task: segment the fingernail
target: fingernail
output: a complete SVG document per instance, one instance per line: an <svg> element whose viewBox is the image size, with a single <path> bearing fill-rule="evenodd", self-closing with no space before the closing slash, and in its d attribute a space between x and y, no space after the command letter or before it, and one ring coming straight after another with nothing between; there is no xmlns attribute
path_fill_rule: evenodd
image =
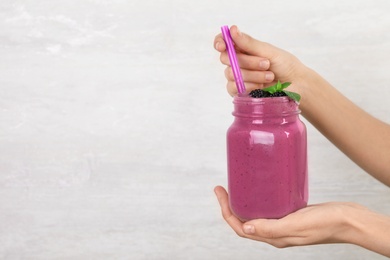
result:
<svg viewBox="0 0 390 260"><path fill-rule="evenodd" d="M260 68L268 69L270 64L269 60L264 60L260 61Z"/></svg>
<svg viewBox="0 0 390 260"><path fill-rule="evenodd" d="M240 35L241 37L242 33L237 26L237 33L239 37Z"/></svg>
<svg viewBox="0 0 390 260"><path fill-rule="evenodd" d="M214 190L214 192L218 201L220 201L220 198L217 192Z"/></svg>
<svg viewBox="0 0 390 260"><path fill-rule="evenodd" d="M265 80L268 81L272 81L274 78L274 76L272 72L266 72L265 75Z"/></svg>
<svg viewBox="0 0 390 260"><path fill-rule="evenodd" d="M243 226L243 229L244 233L249 234L254 234L255 230L254 226L253 225L249 225L247 224Z"/></svg>
<svg viewBox="0 0 390 260"><path fill-rule="evenodd" d="M220 50L219 49L220 42L216 42L215 47L216 50Z"/></svg>

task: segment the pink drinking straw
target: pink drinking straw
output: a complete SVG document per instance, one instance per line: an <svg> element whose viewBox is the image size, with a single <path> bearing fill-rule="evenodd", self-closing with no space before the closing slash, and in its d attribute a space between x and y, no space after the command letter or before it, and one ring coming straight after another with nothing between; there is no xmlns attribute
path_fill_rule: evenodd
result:
<svg viewBox="0 0 390 260"><path fill-rule="evenodd" d="M229 28L227 25L221 27L222 34L225 42L228 55L233 72L234 77L236 84L237 89L239 94L245 94L246 90L241 73L237 58L235 49L233 43Z"/></svg>

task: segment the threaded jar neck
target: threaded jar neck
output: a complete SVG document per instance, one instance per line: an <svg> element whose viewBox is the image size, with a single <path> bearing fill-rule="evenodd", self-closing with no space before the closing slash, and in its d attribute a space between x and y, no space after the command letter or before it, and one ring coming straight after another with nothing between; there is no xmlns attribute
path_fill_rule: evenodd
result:
<svg viewBox="0 0 390 260"><path fill-rule="evenodd" d="M286 117L290 116L297 115L301 112L298 107L298 103L295 101L287 97L258 98L246 97L241 97L235 96L233 102L234 106L234 110L232 114L237 118L238 117L260 118L267 117Z"/></svg>

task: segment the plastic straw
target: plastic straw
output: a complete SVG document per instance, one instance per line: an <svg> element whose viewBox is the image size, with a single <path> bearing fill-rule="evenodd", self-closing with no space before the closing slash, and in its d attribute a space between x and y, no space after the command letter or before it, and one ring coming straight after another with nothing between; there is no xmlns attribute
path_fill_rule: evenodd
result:
<svg viewBox="0 0 390 260"><path fill-rule="evenodd" d="M227 25L221 27L222 34L225 42L228 55L233 72L234 77L236 84L237 89L239 94L243 94L247 91L246 90L241 73L241 72L237 58L236 53L231 36L229 28Z"/></svg>

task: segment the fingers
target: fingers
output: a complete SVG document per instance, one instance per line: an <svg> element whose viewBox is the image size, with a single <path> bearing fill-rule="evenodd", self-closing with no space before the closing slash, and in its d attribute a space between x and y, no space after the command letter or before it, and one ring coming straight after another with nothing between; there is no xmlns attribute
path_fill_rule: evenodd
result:
<svg viewBox="0 0 390 260"><path fill-rule="evenodd" d="M233 214L230 209L228 199L228 195L226 191L223 187L219 186L216 186L214 190L221 208L222 215L225 220L229 225L239 236L244 237L244 233L242 227L242 222L235 216Z"/></svg>
<svg viewBox="0 0 390 260"><path fill-rule="evenodd" d="M309 245L321 243L339 242L333 239L338 232L333 228L335 222L339 221L333 217L335 211L333 207L323 211L323 207L309 206L300 210L290 214L280 219L257 219L249 221L243 224L243 230L245 233L247 238L265 242L279 248L283 248L293 246ZM328 210L332 212L331 214L326 214ZM328 216L324 220L324 215Z"/></svg>
<svg viewBox="0 0 390 260"><path fill-rule="evenodd" d="M280 50L276 47L270 44L257 40L246 34L240 31L237 26L233 25L230 29L230 33L232 37L235 47L238 51L246 53L252 55L264 57L270 59L277 55ZM226 51L226 46L222 35L220 32L214 39L214 47L217 51L222 52Z"/></svg>
<svg viewBox="0 0 390 260"><path fill-rule="evenodd" d="M274 78L274 73L270 71L256 71L244 70L244 68L241 72L244 82L249 82L261 84L273 82ZM232 71L231 67L227 67L225 70L225 77L226 77L228 81L233 81L234 79L233 71Z"/></svg>
<svg viewBox="0 0 390 260"><path fill-rule="evenodd" d="M290 220L288 222L283 218L281 219L258 219L249 221L243 224L243 232L245 233L245 237L251 239L267 243L275 247L280 248L291 247L289 246L307 245L311 243L308 241L306 236L299 231Z"/></svg>
<svg viewBox="0 0 390 260"><path fill-rule="evenodd" d="M285 229L281 228L280 221L281 220L271 219L256 219L258 220L249 221L245 223L244 222L243 228L244 232L249 235L252 235L266 239L275 239L288 236L285 231Z"/></svg>
<svg viewBox="0 0 390 260"><path fill-rule="evenodd" d="M228 195L226 191L223 187L219 186L214 189L220 205L223 217L233 230L241 237L264 242L279 248L283 248L293 246L311 245L315 244L336 243L348 241L344 236L345 230L345 223L343 219L346 213L345 210L350 210L351 206L347 204L333 203L320 204L307 207L290 214L280 219L255 219L242 223L232 212L229 207ZM354 207L356 210L361 208Z"/></svg>
<svg viewBox="0 0 390 260"><path fill-rule="evenodd" d="M268 70L270 67L270 62L268 59L260 57L254 56L249 55L241 53L237 53L237 57L240 68L244 69L253 70ZM230 61L227 52L222 52L220 56L220 59L221 63L230 66Z"/></svg>
<svg viewBox="0 0 390 260"><path fill-rule="evenodd" d="M255 89L261 89L265 87L267 85L258 83L245 82L245 84L246 92L248 93ZM228 92L231 96L235 96L237 93L237 87L235 83L235 81L228 81L227 85L226 86Z"/></svg>
<svg viewBox="0 0 390 260"><path fill-rule="evenodd" d="M290 230L279 220L269 219L258 219L249 221L243 224L231 211L229 207L228 195L225 189L221 186L217 186L214 190L221 208L222 215L225 220L234 231L241 237L259 241L267 243L279 248L282 248L296 244L298 243L295 240L297 239L289 235L286 230Z"/></svg>
<svg viewBox="0 0 390 260"><path fill-rule="evenodd" d="M238 27L234 25L230 29L230 33L235 44L237 48L244 52L248 54L268 58L266 59L271 59L276 56L277 56L280 51L279 49L272 45L264 42L259 41L246 34L241 32L238 28Z"/></svg>
<svg viewBox="0 0 390 260"><path fill-rule="evenodd" d="M249 92L254 89L262 88L266 85L268 85L274 81L275 77L274 73L272 71L268 71L271 64L269 59L253 55L248 55L248 48L251 48L251 44L256 44L257 41L246 35L239 32L236 26L232 26L231 33L235 34L236 38L240 40L244 43L239 46L236 43L238 61L240 65L242 76L248 93ZM237 93L237 88L235 83L233 73L230 64L229 58L226 51L226 46L221 33L214 38L214 46L216 50L221 52L220 59L222 63L228 66L225 70L225 76L228 80L227 89L230 95L233 96ZM244 44L246 40L247 44Z"/></svg>
<svg viewBox="0 0 390 260"><path fill-rule="evenodd" d="M224 41L223 38L222 34L219 34L215 37L214 42L214 47L217 51L222 52L224 52L226 50L226 46Z"/></svg>
<svg viewBox="0 0 390 260"><path fill-rule="evenodd" d="M274 82L275 76L273 72L269 71L257 71L241 70L242 78L243 76L245 86L247 93L255 89L261 89L267 86L270 86ZM228 80L227 86L227 90L230 95L233 96L237 94L237 87L234 80L234 76L231 67L227 67L225 70L225 76Z"/></svg>
<svg viewBox="0 0 390 260"><path fill-rule="evenodd" d="M278 248L282 248L287 247L292 245L293 243L290 242L291 238L285 235L283 230L278 227L278 220L270 219L257 219L243 224L244 237L250 239L259 241L267 243L274 246Z"/></svg>

